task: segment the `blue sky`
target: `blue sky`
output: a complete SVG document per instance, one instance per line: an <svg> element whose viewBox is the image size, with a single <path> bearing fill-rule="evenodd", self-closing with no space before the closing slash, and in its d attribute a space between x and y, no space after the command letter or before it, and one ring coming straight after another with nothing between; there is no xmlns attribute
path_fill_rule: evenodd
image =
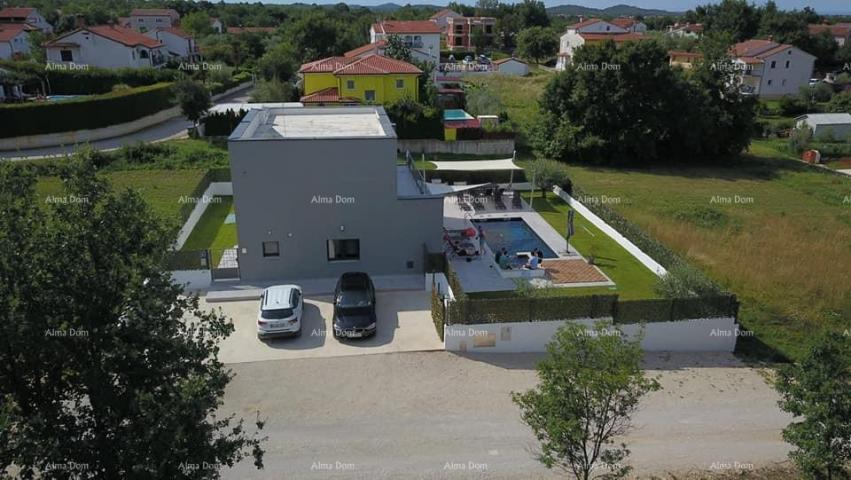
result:
<svg viewBox="0 0 851 480"><path fill-rule="evenodd" d="M566 0L562 1L544 0L547 6L552 6L564 4L572 4L598 8L603 8L618 4L625 4L648 8L662 9L672 11L683 11L693 8L697 5L716 2L709 0L629 0L605 2L590 0ZM823 13L846 13L851 14L851 5L848 0L775 0L779 7L783 9L799 9L809 6ZM358 0L351 2L344 2L362 5L375 5L392 2L400 4L424 4L441 5L446 4L449 0ZM339 3L339 0L260 0L264 3L294 3L298 1L305 3ZM466 0L462 3L475 4L475 0ZM759 0L753 3L761 4L765 1Z"/></svg>

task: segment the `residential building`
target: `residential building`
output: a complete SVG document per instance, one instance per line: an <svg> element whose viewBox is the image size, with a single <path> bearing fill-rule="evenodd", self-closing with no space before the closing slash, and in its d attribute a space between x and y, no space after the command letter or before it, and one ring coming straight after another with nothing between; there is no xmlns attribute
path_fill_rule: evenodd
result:
<svg viewBox="0 0 851 480"><path fill-rule="evenodd" d="M484 45L493 45L496 33L496 18L490 17L446 17L447 25L445 32L447 49L452 50L460 49L463 50L469 50L476 49L477 36L481 38Z"/></svg>
<svg viewBox="0 0 851 480"><path fill-rule="evenodd" d="M0 24L0 59L13 59L18 58L29 53L31 47L29 37L29 32L36 29L28 24Z"/></svg>
<svg viewBox="0 0 851 480"><path fill-rule="evenodd" d="M422 62L428 62L439 65L441 31L437 24L431 21L424 21L382 21L372 25L370 31L370 42L374 43L380 40L386 40L391 35L397 35L411 50L413 59Z"/></svg>
<svg viewBox="0 0 851 480"><path fill-rule="evenodd" d="M493 65L498 73L506 75L514 75L523 76L528 75L529 71L528 64L516 58L512 57L493 61Z"/></svg>
<svg viewBox="0 0 851 480"><path fill-rule="evenodd" d="M356 56L346 57L329 57L302 65L299 72L303 79L304 95L300 101L307 104L348 103L369 103L380 104L391 103L402 98L407 97L418 100L420 69L410 63L379 55L372 54L361 57Z"/></svg>
<svg viewBox="0 0 851 480"><path fill-rule="evenodd" d="M810 24L808 28L810 35L818 35L824 32L829 32L830 36L834 38L834 39L840 47L844 46L847 42L851 41L851 23L838 23L833 25L825 24Z"/></svg>
<svg viewBox="0 0 851 480"><path fill-rule="evenodd" d="M222 33L225 31L223 22L218 18L213 17L211 18L210 19L210 25L213 30L217 33Z"/></svg>
<svg viewBox="0 0 851 480"><path fill-rule="evenodd" d="M107 68L134 67L160 67L166 62L166 46L161 41L149 37L135 30L111 25L101 25L81 28L60 36L44 45L48 63L57 63L83 65Z"/></svg>
<svg viewBox="0 0 851 480"><path fill-rule="evenodd" d="M613 19L610 23L626 30L630 32L637 33L645 33L647 30L647 25L643 22L637 19L630 17L620 17Z"/></svg>
<svg viewBox="0 0 851 480"><path fill-rule="evenodd" d="M801 128L805 125L809 127L813 133L813 137L817 139L822 139L829 137L839 141L846 141L851 140L851 114L847 113L827 113L825 114L808 114L800 116L796 118L796 124L797 128Z"/></svg>
<svg viewBox="0 0 851 480"><path fill-rule="evenodd" d="M28 7L7 7L0 10L0 23L28 24L46 33L53 33L53 26L39 13L37 9Z"/></svg>
<svg viewBox="0 0 851 480"><path fill-rule="evenodd" d="M556 66L556 70L563 70L571 63L576 50L582 46L598 44L608 41L612 41L619 45L625 42L638 41L646 38L643 33L633 32L627 29L609 22L596 18L581 21L566 28L566 32L560 37L559 52Z"/></svg>
<svg viewBox="0 0 851 480"><path fill-rule="evenodd" d="M669 59L669 64L672 66L678 66L687 69L693 68L696 62L703 59L703 55L697 52L677 51L668 51Z"/></svg>
<svg viewBox="0 0 851 480"><path fill-rule="evenodd" d="M296 282L308 279L331 279L349 271L362 271L374 276L420 274L424 272L424 251L442 252L443 197L429 192L420 174L410 166L397 166L397 136L383 108L373 106L326 108L271 108L251 110L229 138L230 165L239 244L237 252L240 278L244 281Z"/></svg>
<svg viewBox="0 0 851 480"><path fill-rule="evenodd" d="M132 10L129 19L131 27L142 32L158 28L173 27L178 26L180 18L179 13L172 9L139 9Z"/></svg>
<svg viewBox="0 0 851 480"><path fill-rule="evenodd" d="M739 43L730 48L734 58L732 67L738 74L742 91L746 93L764 97L778 97L788 95L796 95L801 87L807 85L812 75L816 57L793 46L786 44L779 44L770 40L758 40L754 39Z"/></svg>
<svg viewBox="0 0 851 480"><path fill-rule="evenodd" d="M368 55L384 55L385 49L387 44L386 40L379 40L376 42L367 44L344 53L344 57L364 57Z"/></svg>
<svg viewBox="0 0 851 480"><path fill-rule="evenodd" d="M448 9L442 9L430 17L429 20L437 24L441 31L445 34L447 26L447 18L460 18L464 16L452 10Z"/></svg>
<svg viewBox="0 0 851 480"><path fill-rule="evenodd" d="M151 38L158 40L164 44L167 55L172 58L193 61L200 60L200 51L194 38L185 32L175 27L166 27L151 30L143 34Z"/></svg>
<svg viewBox="0 0 851 480"><path fill-rule="evenodd" d="M681 24L677 23L669 27L667 34L670 36L674 36L696 38L700 37L703 33L703 25L699 23L692 24L690 23Z"/></svg>

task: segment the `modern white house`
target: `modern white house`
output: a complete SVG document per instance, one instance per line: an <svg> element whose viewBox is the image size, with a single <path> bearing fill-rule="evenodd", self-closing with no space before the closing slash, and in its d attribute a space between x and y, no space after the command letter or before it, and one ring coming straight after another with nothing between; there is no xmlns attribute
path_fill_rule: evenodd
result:
<svg viewBox="0 0 851 480"><path fill-rule="evenodd" d="M412 56L415 60L423 62L430 62L435 65L439 65L441 31L439 26L434 22L426 20L427 21L383 21L373 24L370 29L370 43L375 43L381 40L385 40L392 35L398 35L411 50Z"/></svg>
<svg viewBox="0 0 851 480"><path fill-rule="evenodd" d="M183 59L191 61L195 61L200 59L200 51L194 38L190 35L178 28L172 27L165 27L152 30L145 32L144 35L159 41L165 45L165 49L169 57L177 59Z"/></svg>
<svg viewBox="0 0 851 480"><path fill-rule="evenodd" d="M812 75L816 57L796 47L786 44L779 44L770 40L758 40L754 39L736 44L730 50L734 58L732 68L738 73L741 89L744 93L766 98L796 95L801 87L807 85Z"/></svg>
<svg viewBox="0 0 851 480"><path fill-rule="evenodd" d="M29 53L31 47L29 39L29 31L36 29L26 24L0 24L0 59L13 59Z"/></svg>
<svg viewBox="0 0 851 480"><path fill-rule="evenodd" d="M175 27L179 24L180 16L178 12L172 9L139 9L132 10L129 19L131 28L144 32L150 30L157 28Z"/></svg>
<svg viewBox="0 0 851 480"><path fill-rule="evenodd" d="M63 64L88 65L103 68L138 67L160 67L166 62L167 50L162 42L131 29L110 25L101 26L83 27L61 36L45 44L46 55L48 63Z"/></svg>
<svg viewBox="0 0 851 480"><path fill-rule="evenodd" d="M0 10L0 24L10 23L17 24L28 24L46 33L53 33L53 26L39 13L37 9L28 7L9 7Z"/></svg>
<svg viewBox="0 0 851 480"><path fill-rule="evenodd" d="M808 114L800 116L796 118L796 124L797 128L801 128L806 125L813 131L813 138L820 139L831 136L834 140L841 141L851 140L851 114L847 113L827 113L825 114Z"/></svg>
<svg viewBox="0 0 851 480"><path fill-rule="evenodd" d="M506 75L512 75L523 76L528 75L529 71L528 64L514 57L513 57L503 59L494 61L493 63L498 73Z"/></svg>
<svg viewBox="0 0 851 480"><path fill-rule="evenodd" d="M558 59L556 65L556 70L563 70L571 63L576 50L585 45L602 43L606 41L614 41L617 45L626 42L644 40L644 33L631 31L631 30L600 19L588 19L567 27L566 31L560 38Z"/></svg>

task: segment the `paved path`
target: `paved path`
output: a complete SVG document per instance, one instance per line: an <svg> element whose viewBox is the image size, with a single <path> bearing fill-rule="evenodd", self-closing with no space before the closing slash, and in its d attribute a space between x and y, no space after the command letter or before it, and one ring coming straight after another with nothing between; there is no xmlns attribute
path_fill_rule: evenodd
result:
<svg viewBox="0 0 851 480"><path fill-rule="evenodd" d="M126 144L141 142L150 143L163 141L178 138L187 138L187 130L193 124L182 117L175 117L157 125L126 135L92 142L88 144L98 150L107 151L119 148ZM15 151L0 151L0 159L15 160L23 160L67 155L74 152L79 146L57 146ZM245 102L249 101L250 91L246 89L217 100L214 104L226 103Z"/></svg>
<svg viewBox="0 0 851 480"><path fill-rule="evenodd" d="M234 412L251 422L257 409L267 421L263 434L267 435L265 469L257 472L248 460L222 472L225 479L326 479L443 478L534 479L565 478L542 467L534 458L536 442L520 417L508 394L528 389L536 383L534 364L541 357L531 354L461 356L445 352L421 352L275 361L229 365L236 375L225 394L223 413ZM637 429L626 439L633 453L630 461L640 475L669 472L684 473L696 470L724 471L735 465L760 467L785 460L788 449L779 432L791 419L777 409L777 397L757 370L746 368L730 355L673 355L648 356L649 373L659 375L663 390L647 396L634 420Z"/></svg>

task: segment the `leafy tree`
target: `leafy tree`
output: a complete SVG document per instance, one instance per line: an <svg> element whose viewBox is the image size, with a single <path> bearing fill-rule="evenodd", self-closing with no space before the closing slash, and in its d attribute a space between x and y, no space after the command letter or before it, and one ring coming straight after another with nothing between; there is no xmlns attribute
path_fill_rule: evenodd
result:
<svg viewBox="0 0 851 480"><path fill-rule="evenodd" d="M178 103L181 109L182 114L197 127L198 122L206 113L212 105L210 92L203 84L197 81L186 78L176 82L174 87Z"/></svg>
<svg viewBox="0 0 851 480"><path fill-rule="evenodd" d="M257 83L251 94L251 102L265 103L288 102L297 100L294 88L290 82L282 81L276 78L268 80L262 80Z"/></svg>
<svg viewBox="0 0 851 480"><path fill-rule="evenodd" d="M399 35L394 34L388 36L386 40L387 41L384 53L388 57L407 62L411 62L412 58L411 49L407 46Z"/></svg>
<svg viewBox="0 0 851 480"><path fill-rule="evenodd" d="M537 26L542 27L548 27L550 24L550 18L546 11L546 8L544 2L537 0L523 0L523 2L516 5L516 10L523 29Z"/></svg>
<svg viewBox="0 0 851 480"><path fill-rule="evenodd" d="M629 432L631 416L638 408L640 399L647 393L661 388L656 380L646 378L640 367L642 352L639 344L622 339L618 330L610 330L599 324L589 330L574 324L568 324L558 330L552 342L547 346L548 356L538 366L539 386L524 393L512 393L512 399L520 407L522 420L531 427L541 445L540 461L549 468L558 467L573 474L577 479L588 480L599 467L606 470L606 478L620 478L628 474L630 468L623 463L630 453L625 444L615 445L615 439Z"/></svg>
<svg viewBox="0 0 851 480"><path fill-rule="evenodd" d="M297 69L294 50L288 43L279 43L265 53L258 61L258 70L265 80L271 80L276 79L282 81L290 81Z"/></svg>
<svg viewBox="0 0 851 480"><path fill-rule="evenodd" d="M466 109L472 116L487 115L498 115L504 112L504 107L499 97L492 90L478 86L473 86L466 91Z"/></svg>
<svg viewBox="0 0 851 480"><path fill-rule="evenodd" d="M752 38L757 34L759 27L759 10L753 5L744 0L723 0L719 3L696 7L696 22L703 23L706 32L725 32L730 34L734 42L738 42Z"/></svg>
<svg viewBox="0 0 851 480"><path fill-rule="evenodd" d="M502 49L507 50L513 49L516 45L516 37L518 33L522 28L522 22L518 16L513 14L508 14L498 19L495 27L497 34L498 44Z"/></svg>
<svg viewBox="0 0 851 480"><path fill-rule="evenodd" d="M794 415L796 420L783 430L783 438L796 448L789 455L806 476L813 479L836 479L849 478L848 466L851 461L851 336L825 332L818 337L802 361L796 364L780 366L775 386L781 397L779 404L781 409Z"/></svg>
<svg viewBox="0 0 851 480"><path fill-rule="evenodd" d="M42 478L51 464L77 465L73 468L50 470L48 478L219 479L218 465L231 465L252 453L257 467L262 467L261 439L247 433L242 420L217 414L231 376L218 358L218 343L233 332L233 324L219 313L203 310L196 295L185 295L181 286L174 285L165 263L176 229L165 227L135 190L113 191L95 173L94 167L87 162L72 165L64 176L64 191L46 199L37 196L34 177L21 168L0 163L0 327L0 472L14 465L20 478ZM185 466L206 466L196 470Z"/></svg>
<svg viewBox="0 0 851 480"><path fill-rule="evenodd" d="M835 95L830 101L827 106L827 111L835 113L851 113L851 92L848 91Z"/></svg>
<svg viewBox="0 0 851 480"><path fill-rule="evenodd" d="M195 11L197 12L192 12L182 17L180 22L181 28L198 37L213 33L213 29L211 25L211 20L208 14L203 11Z"/></svg>
<svg viewBox="0 0 851 480"><path fill-rule="evenodd" d="M476 0L475 5L475 11L477 16L491 16L495 14L499 6L499 0Z"/></svg>
<svg viewBox="0 0 851 480"><path fill-rule="evenodd" d="M809 126L803 125L802 127L794 129L789 140L789 145L791 150L797 153L801 153L809 148L809 146L813 138L813 131Z"/></svg>
<svg viewBox="0 0 851 480"><path fill-rule="evenodd" d="M517 52L520 57L527 58L539 64L542 60L550 57L556 53L558 46L558 38L551 30L541 27L532 27L520 31L517 37Z"/></svg>
<svg viewBox="0 0 851 480"><path fill-rule="evenodd" d="M564 185L569 182L569 174L565 164L553 160L540 158L535 160L529 168L529 173L536 186L540 187L542 193L542 197L546 198L547 192L552 190L556 186Z"/></svg>

